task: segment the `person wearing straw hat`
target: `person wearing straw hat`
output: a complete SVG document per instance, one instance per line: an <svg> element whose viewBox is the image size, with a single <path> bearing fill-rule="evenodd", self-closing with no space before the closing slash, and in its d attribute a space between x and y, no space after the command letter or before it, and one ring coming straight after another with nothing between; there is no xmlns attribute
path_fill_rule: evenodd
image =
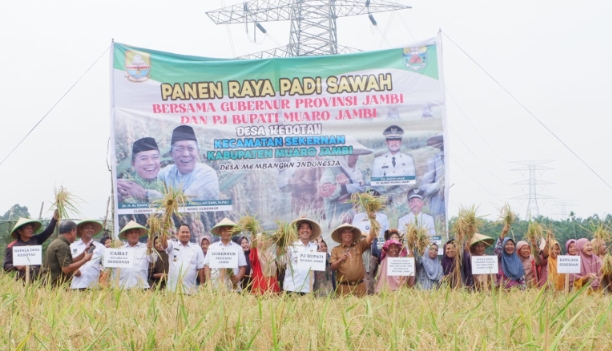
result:
<svg viewBox="0 0 612 351"><path fill-rule="evenodd" d="M403 153L400 151L404 130L400 127L396 125L391 125L382 132L386 139L386 143L388 151L384 154L375 158L372 167L372 177L375 178L416 176L416 170L413 157Z"/></svg>
<svg viewBox="0 0 612 351"><path fill-rule="evenodd" d="M56 287L61 285L68 281L72 278L72 274L92 259L92 253L85 251L73 258L70 248L70 244L73 243L77 236L77 225L72 221L63 221L60 225L58 237L48 246L43 263L43 271L48 274L48 282L51 286ZM89 246L94 245L91 242Z"/></svg>
<svg viewBox="0 0 612 351"><path fill-rule="evenodd" d="M25 218L19 218L19 219L11 231L11 237L15 240L7 245L5 252L5 259L3 267L6 272L17 271L16 278L18 279L25 280L26 272L26 266L13 266L13 247L41 245L49 238L55 229L59 216L58 210L56 210L50 222L43 232L37 235L33 235L41 228L42 223L36 220ZM40 272L41 267L37 265L30 266L31 278L33 280L37 278Z"/></svg>
<svg viewBox="0 0 612 351"><path fill-rule="evenodd" d="M116 278L117 270L120 270L119 277L119 284L121 288L126 289L136 288L147 289L150 287L148 283L148 272L150 264L155 262L157 258L156 254L152 251L148 252L152 247L152 243L148 239L146 244L139 241L140 238L147 235L147 229L143 226L132 220L125 225L119 233L119 238L124 239L128 242L119 248L125 249L134 250L134 265L130 268L114 268L111 280L112 283Z"/></svg>
<svg viewBox="0 0 612 351"><path fill-rule="evenodd" d="M117 179L117 192L120 202L138 200L147 202L152 199L162 198L163 189L163 183L157 178L161 168L160 163L160 153L159 148L154 138L150 137L145 137L135 141L132 146L132 168L134 172L133 179Z"/></svg>
<svg viewBox="0 0 612 351"><path fill-rule="evenodd" d="M445 189L444 182L445 177L444 154L444 148L443 135L439 134L431 137L427 140L427 145L441 150L427 159L427 168L421 180L420 188L429 199L429 211L431 215L436 216L445 215L445 206L444 193Z"/></svg>
<svg viewBox="0 0 612 351"><path fill-rule="evenodd" d="M401 232L405 233L407 224L412 224L424 227L428 229L428 233L431 237L436 235L435 226L433 217L422 212L422 208L424 204L423 200L424 192L417 188L412 188L408 193L408 202L411 212L406 215L398 219L398 227Z"/></svg>
<svg viewBox="0 0 612 351"><path fill-rule="evenodd" d="M83 219L77 225L77 238L81 238L69 245L74 260L78 260L77 257L87 250L91 245L95 246L92 259L76 271L73 276L71 284L71 289L84 289L96 287L98 285L100 273L102 269L102 259L105 249L104 245L92 239L93 237L101 232L103 228L101 223L97 221L88 219Z"/></svg>
<svg viewBox="0 0 612 351"><path fill-rule="evenodd" d="M222 239L209 245L208 252L204 259L204 264L205 280L217 288L225 286L227 290L241 291L239 283L246 273L246 259L241 245L231 240L236 223L227 218L223 218L223 220L216 224L211 230L212 234ZM237 256L237 266L232 268L210 268L212 257L222 253L229 256Z"/></svg>
<svg viewBox="0 0 612 351"><path fill-rule="evenodd" d="M290 225L297 230L298 236L298 240L296 241L287 248L287 266L285 272L283 283L283 290L289 293L299 295L304 295L313 291L314 277L314 272L309 269L298 269L298 258L300 253L311 252L318 252L318 244L314 241L321 236L321 228L319 224L313 220L305 218L300 218L293 221Z"/></svg>
<svg viewBox="0 0 612 351"><path fill-rule="evenodd" d="M167 253L169 262L168 280L166 286L167 290L175 292L180 282L183 293L192 294L196 292L196 276L200 281L204 281L204 262L205 258L200 246L195 243L190 242L191 232L189 225L183 223L179 226L177 234L178 242L169 240L160 243Z"/></svg>
<svg viewBox="0 0 612 351"><path fill-rule="evenodd" d="M486 248L491 246L494 244L495 240L491 237L477 233L475 233L468 245L469 250L465 250L462 260L462 269L464 276L464 283L466 287L475 289L480 291L490 289L495 282L497 272L494 272L493 279L491 279L491 274L473 274L472 269L471 256L485 256L485 252Z"/></svg>
<svg viewBox="0 0 612 351"><path fill-rule="evenodd" d="M331 235L332 239L340 245L332 249L330 262L332 271L337 271L337 292L340 296L349 295L354 295L358 297L363 297L367 291L366 286L364 281L365 273L363 258L363 252L368 249L373 241L376 237L376 233L372 227L368 235L365 239L360 240L362 234L360 229L350 224L342 224L333 231Z"/></svg>
<svg viewBox="0 0 612 351"><path fill-rule="evenodd" d="M360 155L366 155L373 152L360 143L353 137L347 136L345 146L352 147L353 154L344 156L338 156L336 159L340 166L338 167L327 167L324 171L319 182L319 193L324 199L325 210L326 218L330 224L334 219L341 218L346 213L352 210L353 204L351 200L352 194L365 191L365 179L362 172L357 166L357 162Z"/></svg>

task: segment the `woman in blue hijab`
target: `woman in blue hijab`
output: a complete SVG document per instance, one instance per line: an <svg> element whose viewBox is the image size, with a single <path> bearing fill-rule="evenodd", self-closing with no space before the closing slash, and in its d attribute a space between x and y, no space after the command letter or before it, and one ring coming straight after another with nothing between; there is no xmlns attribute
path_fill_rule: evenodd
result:
<svg viewBox="0 0 612 351"><path fill-rule="evenodd" d="M505 289L518 288L522 290L526 289L525 276L525 272L521 261L517 254L516 245L513 239L509 237L505 237L509 230L509 226L505 226L500 237L497 241L495 248L495 253L499 258L499 265L498 284L501 284Z"/></svg>

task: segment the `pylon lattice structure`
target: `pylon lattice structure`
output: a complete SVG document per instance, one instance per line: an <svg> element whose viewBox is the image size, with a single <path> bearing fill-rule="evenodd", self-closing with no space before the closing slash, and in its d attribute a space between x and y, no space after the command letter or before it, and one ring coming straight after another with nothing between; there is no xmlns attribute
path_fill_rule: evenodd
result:
<svg viewBox="0 0 612 351"><path fill-rule="evenodd" d="M538 193L537 188L539 186L548 185L553 183L546 181L536 179L536 171L552 170L552 168L543 165L553 161L537 161L531 160L529 161L518 161L513 163L521 165L523 166L511 170L514 171L519 171L528 172L529 179L524 181L514 183L515 185L528 186L528 194L524 194L519 196L513 197L513 199L522 200L527 200L526 218L529 219L533 216L538 217L540 214L539 209L538 200L546 200L553 199L552 197L544 195Z"/></svg>
<svg viewBox="0 0 612 351"><path fill-rule="evenodd" d="M410 6L398 4L387 0L254 0L207 12L205 13L217 24L246 24L253 23L255 27L265 34L267 32L260 23L275 21L291 20L290 33L290 40L288 45L248 55L237 57L243 59L252 59L278 57L330 55L341 53L357 52L361 50L338 45L336 19L340 17L354 16L368 14L371 22L376 25L372 13L393 11L412 8Z"/></svg>

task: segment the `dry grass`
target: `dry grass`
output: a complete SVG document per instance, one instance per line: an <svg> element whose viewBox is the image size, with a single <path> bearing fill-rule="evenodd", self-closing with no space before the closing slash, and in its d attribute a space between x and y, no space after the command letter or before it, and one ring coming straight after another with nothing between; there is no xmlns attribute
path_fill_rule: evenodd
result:
<svg viewBox="0 0 612 351"><path fill-rule="evenodd" d="M238 220L237 225L233 228L232 232L235 234L242 232L247 233L256 234L261 232L262 228L258 220L254 216L248 215L243 216Z"/></svg>
<svg viewBox="0 0 612 351"><path fill-rule="evenodd" d="M69 192L62 186L54 189L54 202L50 209L53 210L57 210L59 216L59 220L69 218L71 218L70 213L74 215L78 215L77 202L80 199L73 195Z"/></svg>
<svg viewBox="0 0 612 351"><path fill-rule="evenodd" d="M429 236L429 229L423 226L417 225L413 223L406 224L406 237L409 249L411 250L416 249L422 257L424 254L425 250L431 243Z"/></svg>
<svg viewBox="0 0 612 351"><path fill-rule="evenodd" d="M511 211L510 205L506 203L502 208L500 212L501 212L500 216L502 222L504 226L508 226L509 227L513 224L516 219L516 217L515 213Z"/></svg>
<svg viewBox="0 0 612 351"><path fill-rule="evenodd" d="M606 296L577 293L567 296L537 291L500 293L472 293L448 290L426 291L408 290L364 298L318 299L311 296L293 298L285 296L269 297L200 291L196 296L184 296L152 291L137 291L103 290L79 292L31 287L27 289L7 276L0 274L0 283L3 287L0 305L0 323L4 326L0 346L4 350L303 350L598 350L612 350L612 319L607 315L612 309L611 299Z"/></svg>
<svg viewBox="0 0 612 351"><path fill-rule="evenodd" d="M612 256L608 253L603 257L602 261L602 273L603 275L608 277L612 277Z"/></svg>
<svg viewBox="0 0 612 351"><path fill-rule="evenodd" d="M525 238L527 242L531 245L531 243L535 241L537 243L539 243L539 240L543 237L544 231L542 227L539 223L531 221L528 225L527 232Z"/></svg>
<svg viewBox="0 0 612 351"><path fill-rule="evenodd" d="M384 198L378 197L366 192L362 193L354 193L351 198L354 204L356 204L363 208L368 215L370 222L371 227L378 237L381 227L380 223L376 219L376 213L384 210L386 201Z"/></svg>
<svg viewBox="0 0 612 351"><path fill-rule="evenodd" d="M184 221L183 214L179 212L179 209L185 207L188 201L188 198L181 189L174 189L173 187L164 185L164 190L162 198L154 201L151 203L157 206L157 211L162 213L160 218L157 214L152 214L148 220L149 232L150 240L154 239L150 236L155 235L154 230L158 230L162 243L168 239L168 233L172 232L173 224L173 215L181 221ZM157 219L153 217L159 217Z"/></svg>
<svg viewBox="0 0 612 351"><path fill-rule="evenodd" d="M455 239L458 243L460 247L463 243L471 241L474 234L477 233L479 228L482 223L482 219L477 215L477 207L473 205L469 207L465 207L461 206L458 213L457 219L454 225Z"/></svg>

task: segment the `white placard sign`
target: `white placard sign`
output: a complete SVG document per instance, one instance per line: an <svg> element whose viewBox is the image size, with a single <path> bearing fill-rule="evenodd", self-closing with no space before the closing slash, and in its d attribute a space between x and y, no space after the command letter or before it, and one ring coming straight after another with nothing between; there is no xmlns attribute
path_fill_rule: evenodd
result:
<svg viewBox="0 0 612 351"><path fill-rule="evenodd" d="M494 255L486 255L482 256L471 256L472 274L498 274L498 256Z"/></svg>
<svg viewBox="0 0 612 351"><path fill-rule="evenodd" d="M130 249L106 248L104 252L103 259L103 266L106 268L132 268L134 265L135 250Z"/></svg>
<svg viewBox="0 0 612 351"><path fill-rule="evenodd" d="M298 258L297 269L299 270L326 271L326 252L306 252L304 253L298 253Z"/></svg>
<svg viewBox="0 0 612 351"><path fill-rule="evenodd" d="M581 256L559 255L557 258L557 272L565 274L572 273L580 273L580 266L581 260L580 262Z"/></svg>
<svg viewBox="0 0 612 351"><path fill-rule="evenodd" d="M210 255L209 264L209 268L214 269L228 268L237 269L238 267L238 252L236 251L229 250L224 247L215 246L211 246L206 256Z"/></svg>
<svg viewBox="0 0 612 351"><path fill-rule="evenodd" d="M414 257L386 257L387 263L387 272L388 276L415 276L415 261Z"/></svg>
<svg viewBox="0 0 612 351"><path fill-rule="evenodd" d="M34 245L32 246L15 246L12 248L13 254L13 266L36 265L42 265L42 245Z"/></svg>

